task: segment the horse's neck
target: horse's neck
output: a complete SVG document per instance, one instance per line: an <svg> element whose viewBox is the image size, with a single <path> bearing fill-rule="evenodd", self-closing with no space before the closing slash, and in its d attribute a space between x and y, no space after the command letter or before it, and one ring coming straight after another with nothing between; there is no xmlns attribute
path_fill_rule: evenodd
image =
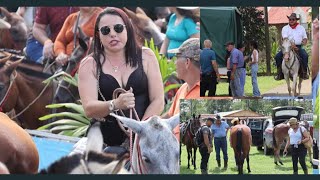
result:
<svg viewBox="0 0 320 180"><path fill-rule="evenodd" d="M11 39L11 35L8 29L0 29L0 40L1 38L0 44L0 48L3 48L14 49L15 46L12 37Z"/></svg>

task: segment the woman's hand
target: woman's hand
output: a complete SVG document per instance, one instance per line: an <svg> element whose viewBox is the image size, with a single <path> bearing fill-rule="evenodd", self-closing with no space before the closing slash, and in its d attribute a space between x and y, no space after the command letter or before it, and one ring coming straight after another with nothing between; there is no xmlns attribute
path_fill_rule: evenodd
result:
<svg viewBox="0 0 320 180"><path fill-rule="evenodd" d="M68 60L68 55L67 55L64 53L60 53L55 60L57 64L58 63L60 65L65 66L63 65L67 64Z"/></svg>
<svg viewBox="0 0 320 180"><path fill-rule="evenodd" d="M135 99L134 94L130 92L128 92L120 94L118 98L114 100L115 109L119 109L124 110L130 109L135 107Z"/></svg>

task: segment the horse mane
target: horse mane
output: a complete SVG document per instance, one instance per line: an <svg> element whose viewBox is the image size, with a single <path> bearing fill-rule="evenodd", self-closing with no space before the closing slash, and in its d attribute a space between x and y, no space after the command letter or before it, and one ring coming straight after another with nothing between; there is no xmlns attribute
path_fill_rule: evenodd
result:
<svg viewBox="0 0 320 180"><path fill-rule="evenodd" d="M39 172L39 174L67 174L71 172L74 169L82 163L80 161L85 157L81 154L72 154L74 155L64 157L50 165L47 169L44 169ZM116 160L120 160L121 161L127 158L129 156L126 154L121 157L117 157L117 155L116 154L106 153L100 153L92 151L91 150L88 154L87 160L88 164L89 162L93 162L106 165Z"/></svg>
<svg viewBox="0 0 320 180"><path fill-rule="evenodd" d="M53 75L49 74L39 71L33 70L35 69L31 69L24 67L19 67L19 66L15 69L18 71L27 75L28 76L30 76L43 79L47 79Z"/></svg>

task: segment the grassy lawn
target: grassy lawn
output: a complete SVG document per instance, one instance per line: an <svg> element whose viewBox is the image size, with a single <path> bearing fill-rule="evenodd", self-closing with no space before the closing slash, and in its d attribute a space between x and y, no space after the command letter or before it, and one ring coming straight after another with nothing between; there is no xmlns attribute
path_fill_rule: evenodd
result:
<svg viewBox="0 0 320 180"><path fill-rule="evenodd" d="M263 151L258 151L256 147L252 146L250 152L250 162L251 174L293 174L291 157L289 154L286 158L281 157L284 165L280 166L276 166L274 163L273 155L269 156L263 155ZM218 169L215 156L215 150L210 154L210 158L208 164L208 174L238 174L234 158L234 154L233 150L230 146L228 141L228 154L229 160L228 165L228 169L223 169L223 155L221 151L221 163L222 167ZM201 155L197 149L196 164L197 170L194 170L193 166L189 166L192 168L187 170L187 156L186 147L182 145L181 163L180 170L180 174L201 174L200 166L201 160ZM313 173L312 172L312 168L309 162L309 159L307 155L306 161L308 168L309 174ZM247 169L247 165L246 160L243 167L244 174L248 173ZM299 174L303 174L302 168L298 163L299 170ZM190 163L191 165L191 160Z"/></svg>
<svg viewBox="0 0 320 180"><path fill-rule="evenodd" d="M280 85L285 84L285 81L276 81L273 76L258 76L258 84L261 95L262 94L270 90L275 87ZM226 82L219 82L219 84L217 84L217 88L216 95L220 96L224 96L228 95L228 85L230 85ZM251 76L246 75L245 91L245 95L248 96L252 96L252 85Z"/></svg>

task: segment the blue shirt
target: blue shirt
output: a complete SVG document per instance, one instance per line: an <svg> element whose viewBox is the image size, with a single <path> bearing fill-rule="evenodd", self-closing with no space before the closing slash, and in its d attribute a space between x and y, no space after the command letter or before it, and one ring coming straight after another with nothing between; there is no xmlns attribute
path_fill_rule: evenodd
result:
<svg viewBox="0 0 320 180"><path fill-rule="evenodd" d="M193 35L200 32L200 31L196 29L196 23L190 18L184 17L182 21L177 25L175 25L176 18L176 14L172 14L169 20L167 27L166 36L169 40L168 50L179 48L182 43L188 39ZM168 53L168 57L170 58L174 56L174 54L170 53Z"/></svg>
<svg viewBox="0 0 320 180"><path fill-rule="evenodd" d="M225 121L221 121L221 122L220 126L215 125L217 124L212 124L211 127L212 132L214 137L226 137L227 133L226 135L226 129L230 127L229 126Z"/></svg>
<svg viewBox="0 0 320 180"><path fill-rule="evenodd" d="M233 64L237 64L237 68L243 68L244 66L244 60L243 53L239 50L235 48L231 51L230 62L230 66L231 70L233 68Z"/></svg>
<svg viewBox="0 0 320 180"><path fill-rule="evenodd" d="M201 51L200 56L200 60L201 70L202 74L212 74L212 73L214 70L212 66L212 61L215 61L216 59L216 55L214 51L208 48L205 48Z"/></svg>

